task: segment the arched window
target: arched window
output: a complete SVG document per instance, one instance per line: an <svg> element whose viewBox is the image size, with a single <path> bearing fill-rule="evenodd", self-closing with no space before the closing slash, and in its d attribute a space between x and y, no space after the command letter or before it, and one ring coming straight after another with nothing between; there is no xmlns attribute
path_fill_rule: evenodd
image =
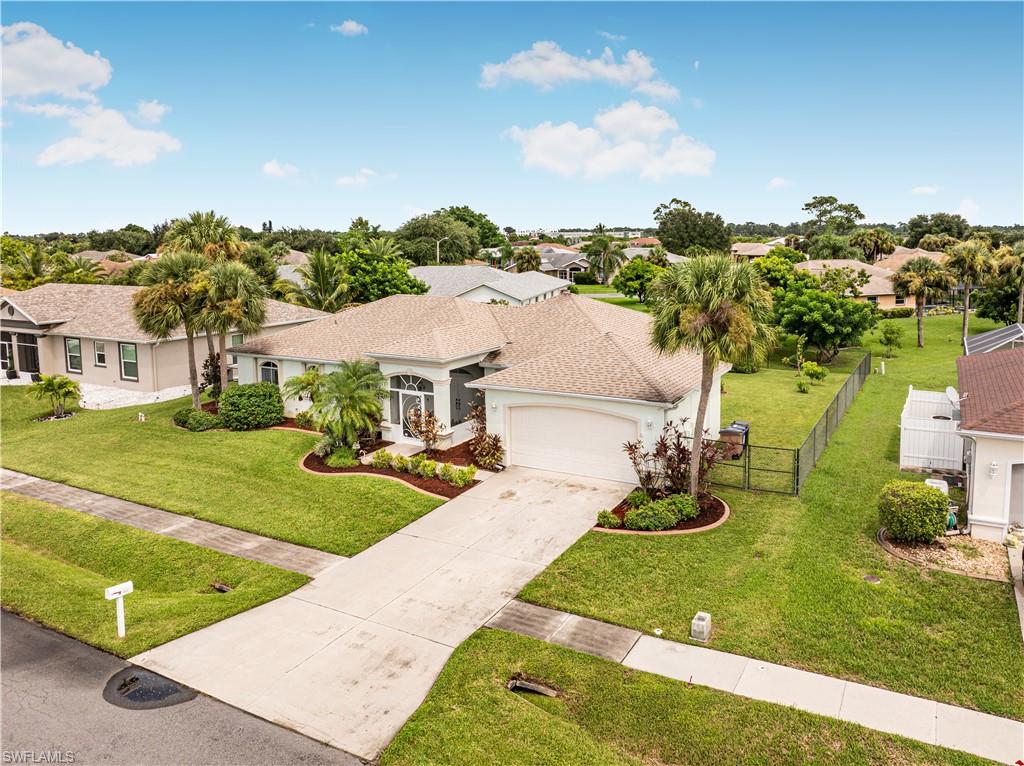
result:
<svg viewBox="0 0 1024 766"><path fill-rule="evenodd" d="M267 382L278 386L279 380L279 369L276 362L268 360L260 363L259 368L261 382Z"/></svg>
<svg viewBox="0 0 1024 766"><path fill-rule="evenodd" d="M433 385L431 381L415 375L397 375L390 378L389 383L391 422L400 422L403 426L403 433L407 436L411 435L406 426L406 420L409 413L414 409L423 409L430 412L434 412L434 402Z"/></svg>

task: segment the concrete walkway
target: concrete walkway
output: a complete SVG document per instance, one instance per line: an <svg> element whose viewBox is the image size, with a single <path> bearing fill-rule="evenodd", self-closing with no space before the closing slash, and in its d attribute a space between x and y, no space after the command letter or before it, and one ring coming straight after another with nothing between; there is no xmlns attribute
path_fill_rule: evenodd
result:
<svg viewBox="0 0 1024 766"><path fill-rule="evenodd" d="M858 724L881 731L1011 764L1024 756L1024 723L878 688L693 645L658 639L636 631L513 600L486 624L490 627L512 631L622 663L628 667L760 700L775 703Z"/></svg>
<svg viewBox="0 0 1024 766"><path fill-rule="evenodd" d="M631 489L629 485L514 467L503 471L352 558L344 561L294 593L136 656L132 661L240 708L367 759L375 759L424 699L454 648L505 606L523 586L591 527L599 510L613 506Z"/></svg>
<svg viewBox="0 0 1024 766"><path fill-rule="evenodd" d="M314 577L346 559L340 556L173 513L6 469L0 469L0 489L5 490L191 543L243 558L261 562Z"/></svg>

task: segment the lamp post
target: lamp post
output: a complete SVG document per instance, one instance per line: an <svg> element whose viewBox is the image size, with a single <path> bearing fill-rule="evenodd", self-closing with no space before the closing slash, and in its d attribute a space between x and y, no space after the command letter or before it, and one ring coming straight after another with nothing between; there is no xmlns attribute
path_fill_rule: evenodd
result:
<svg viewBox="0 0 1024 766"><path fill-rule="evenodd" d="M436 263L440 265L440 246L441 242L448 240L452 237L446 235L445 237L436 241Z"/></svg>

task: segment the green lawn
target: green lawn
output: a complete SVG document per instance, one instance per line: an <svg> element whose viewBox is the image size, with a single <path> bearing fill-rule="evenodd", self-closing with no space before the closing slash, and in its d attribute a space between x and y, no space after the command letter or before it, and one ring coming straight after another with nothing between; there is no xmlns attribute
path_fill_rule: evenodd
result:
<svg viewBox="0 0 1024 766"><path fill-rule="evenodd" d="M600 298L596 299L607 303L635 310L649 313L650 309L647 305L633 298L624 297L622 298Z"/></svg>
<svg viewBox="0 0 1024 766"><path fill-rule="evenodd" d="M579 294L583 295L609 293L616 293L615 288L610 285L587 285L577 284L576 288Z"/></svg>
<svg viewBox="0 0 1024 766"><path fill-rule="evenodd" d="M81 411L69 420L39 423L32 420L48 409L28 396L23 388L5 388L2 395L3 467L345 556L352 556L438 506L440 502L393 481L369 477L309 475L298 467L299 458L311 449L316 438L308 434L278 430L194 433L173 427L170 415L184 404L182 400L140 407L101 411ZM148 415L145 423L136 422L139 410Z"/></svg>
<svg viewBox="0 0 1024 766"><path fill-rule="evenodd" d="M5 608L122 657L128 657L283 595L309 582L306 576L229 555L7 492L0 494L2 505L2 578L0 600ZM115 604L104 599L104 588L126 580L133 580L135 592L125 597L127 635L123 640L116 637ZM217 581L233 588L223 594L210 587Z"/></svg>
<svg viewBox="0 0 1024 766"><path fill-rule="evenodd" d="M458 648L425 701L381 757L381 766L473 766L484 763L532 766L696 764L756 764L760 766L827 764L838 766L960 765L989 763L972 756L881 733L852 724L627 669L623 666L522 636L483 629ZM507 691L503 684L516 672L547 683L564 693L558 699Z"/></svg>
<svg viewBox="0 0 1024 766"><path fill-rule="evenodd" d="M523 590L525 600L650 632L659 626L671 640L686 640L690 619L699 609L713 613L712 647L1024 720L1024 654L1011 587L1005 584L920 569L889 557L875 542L877 493L884 482L898 476L899 415L909 384L938 391L955 382L956 337L957 316L928 318L925 350L908 347L887 363L888 375L871 375L846 415L833 440L797 498L731 490L720 492L733 508L731 520L715 530L697 535L641 537L588 533ZM974 319L971 327L980 333L993 325ZM882 577L879 586L863 581L867 573ZM914 320L903 320L909 342Z"/></svg>

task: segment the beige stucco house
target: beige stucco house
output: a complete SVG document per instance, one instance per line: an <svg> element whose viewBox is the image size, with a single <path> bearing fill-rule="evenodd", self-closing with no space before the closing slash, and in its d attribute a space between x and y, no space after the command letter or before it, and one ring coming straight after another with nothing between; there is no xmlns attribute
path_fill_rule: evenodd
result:
<svg viewBox="0 0 1024 766"><path fill-rule="evenodd" d="M865 272L869 278L867 283L859 288L860 293L854 300L871 303L881 309L890 309L903 307L912 308L916 307L916 297L896 295L892 280L893 272L875 265L849 259L821 259L805 261L794 265L798 268L805 269L820 277L829 269L846 268Z"/></svg>
<svg viewBox="0 0 1024 766"><path fill-rule="evenodd" d="M668 419L677 422L695 416L701 373L700 357L690 352L662 356L649 346L650 318L645 314L567 293L543 301L518 307L482 303L454 297L397 295L244 343L232 350L238 354L238 377L241 382L265 381L280 384L314 366L325 372L334 371L343 360L364 359L376 362L387 381L388 395L384 403L383 437L392 441L417 443L408 428L407 415L416 408L431 410L445 426L444 444L458 443L470 437L469 407L478 400L485 405L488 430L502 436L506 463L632 482L637 479L621 447L625 441L639 439L651 447ZM723 365L717 372L706 421L713 438L718 436L720 413L720 376L729 368ZM309 406L307 401L287 401L285 410L290 415Z"/></svg>
<svg viewBox="0 0 1024 766"><path fill-rule="evenodd" d="M0 296L0 368L7 379L26 379L37 373L66 375L82 383L141 392L152 392L188 385L188 360L184 331L162 341L142 331L135 322L132 312L132 299L139 287L90 284L68 284L50 283L21 292L7 292ZM325 316L322 312L276 301L268 301L266 322L258 337ZM195 344L196 360L200 367L208 352L205 337L198 337ZM233 332L228 345L247 340Z"/></svg>

